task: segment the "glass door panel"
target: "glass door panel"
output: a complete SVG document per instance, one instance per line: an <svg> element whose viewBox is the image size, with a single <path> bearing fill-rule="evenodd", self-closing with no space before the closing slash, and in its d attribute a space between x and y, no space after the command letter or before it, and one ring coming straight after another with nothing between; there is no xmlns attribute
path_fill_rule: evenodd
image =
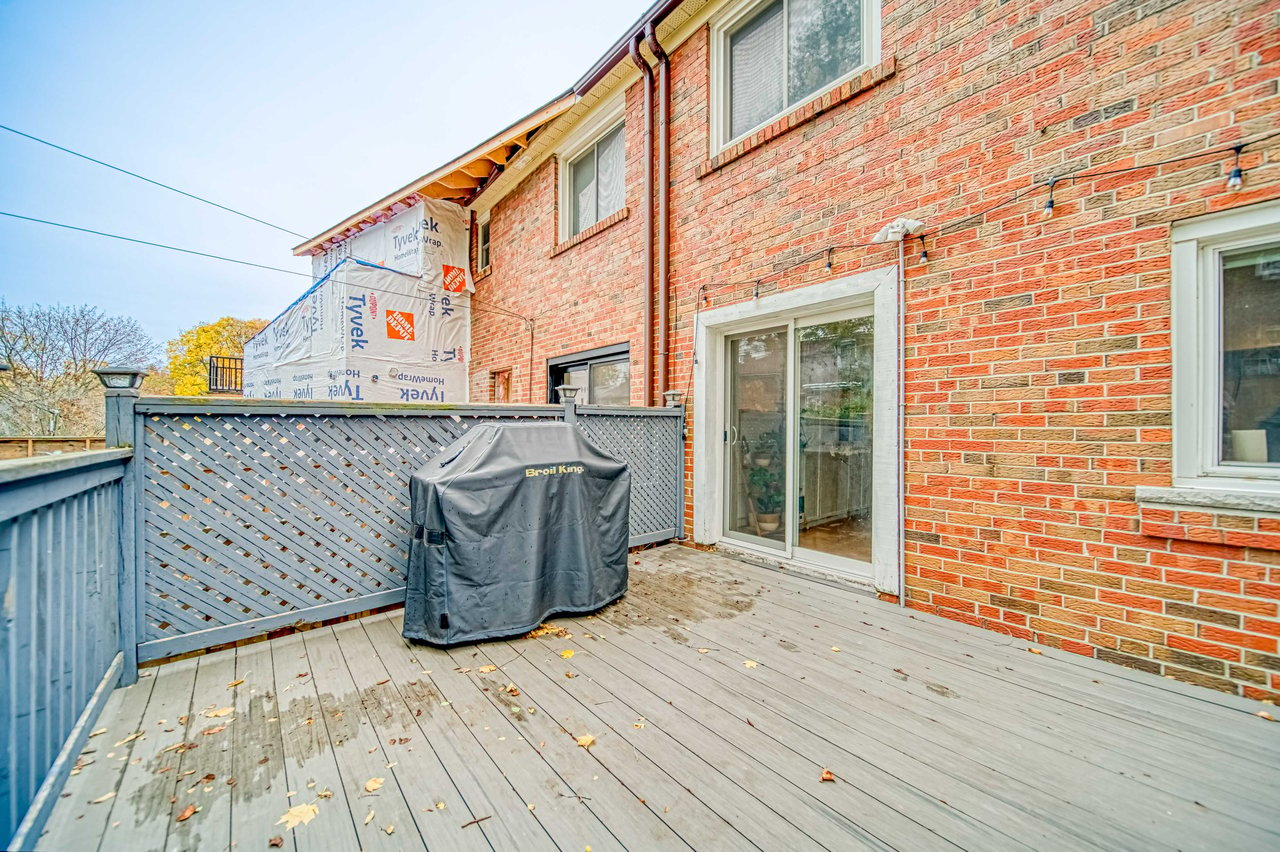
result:
<svg viewBox="0 0 1280 852"><path fill-rule="evenodd" d="M872 478L873 320L868 315L795 328L797 363L796 399L797 416L797 547L820 554L871 563Z"/></svg>
<svg viewBox="0 0 1280 852"><path fill-rule="evenodd" d="M780 328L730 338L727 342L727 398L725 530L780 549L786 549L790 513L787 508L788 329Z"/></svg>

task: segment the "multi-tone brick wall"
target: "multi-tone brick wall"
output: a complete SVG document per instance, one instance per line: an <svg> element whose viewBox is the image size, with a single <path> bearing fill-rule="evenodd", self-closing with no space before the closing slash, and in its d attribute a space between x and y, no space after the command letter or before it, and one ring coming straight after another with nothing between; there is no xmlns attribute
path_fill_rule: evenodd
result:
<svg viewBox="0 0 1280 852"><path fill-rule="evenodd" d="M812 252L867 241L883 223L906 214L946 233L927 238L928 263L909 245L904 363L908 605L1102 659L1253 697L1280 698L1280 522L1271 517L1138 509L1135 488L1171 484L1170 222L1280 197L1280 139L1245 152L1245 191L1225 192L1229 155L1057 184L1055 216L1042 220L1043 190L979 215L1037 181L1072 171L1113 169L1222 148L1280 130L1280 3L1233 0L1054 0L1050 2L902 0L884 4L881 64L714 158L709 148L709 34L704 26L672 51L671 264L673 315L670 385L683 391L689 379L694 307L704 284L711 306L752 298L752 279L763 278L761 293L804 287L896 261L895 246L836 251L830 271L822 260L779 273ZM545 161L493 210L494 273L478 285L481 298L529 312L572 302L534 332L534 400L539 401L546 357L628 339L633 357L633 400L640 400L641 198L640 92L628 92L628 218L554 256L556 164ZM474 390L487 386L488 370L514 366L518 377L528 372L529 337L509 318L476 314Z"/></svg>

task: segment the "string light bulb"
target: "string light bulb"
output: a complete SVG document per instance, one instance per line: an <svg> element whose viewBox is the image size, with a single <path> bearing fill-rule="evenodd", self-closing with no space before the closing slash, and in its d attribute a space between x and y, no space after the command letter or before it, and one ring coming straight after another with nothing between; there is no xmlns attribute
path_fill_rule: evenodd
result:
<svg viewBox="0 0 1280 852"><path fill-rule="evenodd" d="M1235 158L1234 165L1229 174L1227 182L1227 187L1228 191L1239 191L1243 189L1243 173L1240 163L1240 155L1243 150L1243 145L1238 145L1233 149Z"/></svg>
<svg viewBox="0 0 1280 852"><path fill-rule="evenodd" d="M921 250L920 257L920 263L928 263L929 259L926 247L925 246L924 235L920 234L918 237L920 241Z"/></svg>
<svg viewBox="0 0 1280 852"><path fill-rule="evenodd" d="M758 301L760 297L760 282L758 278L754 283L753 300Z"/></svg>
<svg viewBox="0 0 1280 852"><path fill-rule="evenodd" d="M1049 194L1046 202L1042 210L1041 219L1048 219L1052 217L1054 213L1055 202L1054 197L1054 187L1058 178L1050 178L1048 184Z"/></svg>
<svg viewBox="0 0 1280 852"><path fill-rule="evenodd" d="M826 265L826 271L829 272L832 270L832 259L834 248L830 248L827 250Z"/></svg>

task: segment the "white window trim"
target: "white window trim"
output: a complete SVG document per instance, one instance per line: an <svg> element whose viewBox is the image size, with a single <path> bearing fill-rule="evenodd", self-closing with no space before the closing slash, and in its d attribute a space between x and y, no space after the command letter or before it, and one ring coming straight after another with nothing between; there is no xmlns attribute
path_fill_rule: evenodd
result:
<svg viewBox="0 0 1280 852"><path fill-rule="evenodd" d="M491 211L485 211L477 216L476 232L477 246L477 261L480 272L489 267L492 261L493 247L491 220ZM480 238L481 231L486 224L490 226L489 236L487 247L484 251L485 257L480 256L485 245Z"/></svg>
<svg viewBox="0 0 1280 852"><path fill-rule="evenodd" d="M723 541L733 547L751 548L742 541L725 537L722 524L724 475L722 451L726 415L723 388L725 339L730 335L802 319L834 315L862 306L870 306L875 319L874 366L877 391L886 399L897 399L899 375L899 352L897 310L898 267L893 265L825 282L821 285L793 289L703 312L696 323L693 375L694 410L701 413L693 435L693 536L696 543L713 545ZM897 595L899 590L898 512L893 509L903 501L898 471L901 428L897 404L881 404L874 409L873 477L876 483L871 581L877 590ZM779 554L771 550L767 552L777 565Z"/></svg>
<svg viewBox="0 0 1280 852"><path fill-rule="evenodd" d="M1173 404L1173 486L1179 488L1225 491L1280 493L1280 468L1220 463L1221 426L1218 259L1221 252L1280 238L1280 201L1273 201L1175 223L1172 228L1171 272L1172 276Z"/></svg>
<svg viewBox="0 0 1280 852"><path fill-rule="evenodd" d="M595 106L571 133L567 134L557 147L555 154L558 164L558 203L557 242L564 242L576 235L571 232L571 186L569 165L603 138L625 122L625 90ZM624 169L624 196L628 180ZM626 143L626 132L624 128L624 150Z"/></svg>
<svg viewBox="0 0 1280 852"><path fill-rule="evenodd" d="M738 136L731 136L728 60L729 56L728 43L733 31L773 0L740 0L725 9L710 25L710 151L713 156L826 92L839 86L881 61L881 0L863 0L863 31L866 36L866 55L863 63L848 73L823 86Z"/></svg>

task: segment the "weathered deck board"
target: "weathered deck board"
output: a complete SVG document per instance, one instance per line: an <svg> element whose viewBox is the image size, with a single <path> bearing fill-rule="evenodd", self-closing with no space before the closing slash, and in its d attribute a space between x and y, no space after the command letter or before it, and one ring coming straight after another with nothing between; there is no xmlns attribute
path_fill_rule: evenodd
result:
<svg viewBox="0 0 1280 852"><path fill-rule="evenodd" d="M1279 727L1254 715L1262 706L1057 652L1027 654L1027 643L890 607L846 587L671 546L635 554L628 598L597 615L555 620L568 633L442 649L408 643L399 635L400 613L389 613L158 667L139 685L113 694L85 768L68 782L40 848L254 849L279 834L287 849L496 849L849 849L1270 848L1280 846ZM316 819L291 831L276 823L288 807L316 803ZM174 819L190 803L201 809L180 824ZM385 779L374 794L363 787L371 776ZM577 746L583 733L597 738L590 750ZM823 767L838 776L831 784L818 780ZM118 796L96 805L89 801L114 790ZM227 717L200 714L232 706Z"/></svg>

